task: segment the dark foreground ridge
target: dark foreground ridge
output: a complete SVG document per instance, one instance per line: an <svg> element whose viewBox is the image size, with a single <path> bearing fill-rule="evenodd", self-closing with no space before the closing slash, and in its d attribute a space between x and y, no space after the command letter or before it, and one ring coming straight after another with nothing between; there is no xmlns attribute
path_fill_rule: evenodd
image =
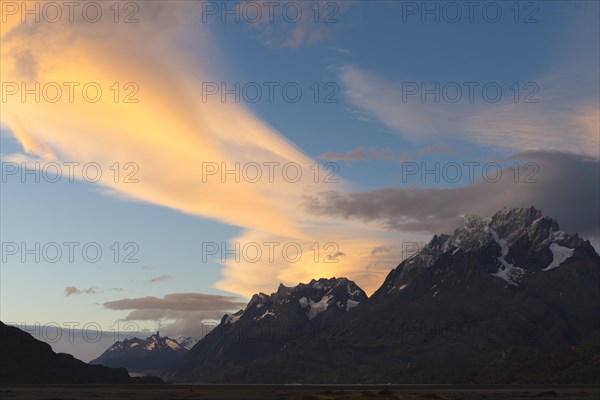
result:
<svg viewBox="0 0 600 400"><path fill-rule="evenodd" d="M67 354L54 352L51 346L34 338L29 334L15 327L8 326L0 321L0 383L5 384L113 384L140 383L163 383L162 379L150 376L141 378L131 378L125 368L111 368L100 365L90 365Z"/></svg>

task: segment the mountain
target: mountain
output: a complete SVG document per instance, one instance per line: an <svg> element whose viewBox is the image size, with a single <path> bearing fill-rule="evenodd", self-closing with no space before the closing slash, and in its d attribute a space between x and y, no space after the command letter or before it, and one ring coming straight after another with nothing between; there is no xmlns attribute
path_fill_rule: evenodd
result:
<svg viewBox="0 0 600 400"><path fill-rule="evenodd" d="M320 327L318 336L303 335L277 352L254 354L251 360L246 358L243 370L234 364L210 363L211 373L202 369L208 363L197 361L209 354L202 351L209 343L200 341L186 357L189 365L203 366L193 376L194 380L260 383L300 382L305 383L441 383L506 382L511 376L508 371L518 371L519 377L512 376L511 380L532 383L557 383L566 377L547 365L565 365L583 348L599 350L594 344L600 336L600 258L590 243L577 235L561 231L557 222L533 208L503 209L490 217L469 216L451 235L437 235L420 251L402 262L390 272L379 289L369 299L363 300L351 312L338 315L332 323ZM594 371L598 358L596 354L576 365L583 381L598 374ZM547 353L556 354L554 364L548 364ZM516 368L525 357L530 368ZM242 318L239 313L228 318ZM292 314L299 312L290 309L285 311ZM243 361L230 354L228 358Z"/></svg>
<svg viewBox="0 0 600 400"><path fill-rule="evenodd" d="M130 372L145 374L161 375L167 370L175 365L188 350L186 347L192 343L193 339L183 337L184 344L180 344L177 340L166 337L162 337L157 333L145 339L134 338L116 342L97 358L91 361L90 364L100 364L111 367L116 367L125 368Z"/></svg>
<svg viewBox="0 0 600 400"><path fill-rule="evenodd" d="M294 287L279 286L278 290L270 295L262 293L255 294L244 309L230 315L225 315L218 326L211 331L186 354L168 378L180 382L198 381L207 382L223 382L228 381L227 375L222 375L223 371L237 370L240 374L244 373L245 365L255 360L278 352L302 338L310 340L318 335L319 331L329 324L334 324L340 315L346 314L367 299L366 293L353 282L345 278L311 280L307 285L302 283Z"/></svg>
<svg viewBox="0 0 600 400"><path fill-rule="evenodd" d="M369 364L395 360L394 367L378 378L388 381L415 382L472 381L480 369L495 361L510 358L524 351L535 349L560 349L587 344L598 339L600 331L600 258L588 241L560 230L558 223L533 207L522 209L502 209L491 217L466 216L462 225L451 235L434 236L428 245L417 254L403 262L391 272L363 309L357 311L355 320L344 322L353 328L348 332L329 332L336 343L350 343L358 353L379 344L390 352L374 358ZM393 346L395 339L400 339L399 346Z"/></svg>
<svg viewBox="0 0 600 400"><path fill-rule="evenodd" d="M15 327L8 326L0 321L0 383L11 384L114 384L137 383L162 383L162 379L154 377L132 378L124 368L111 368L99 365L89 365L65 353L55 353L50 345L36 339L29 334Z"/></svg>
<svg viewBox="0 0 600 400"><path fill-rule="evenodd" d="M192 337L186 336L181 336L181 335L176 338L175 339L179 345L183 347L184 349L189 350L198 342L198 340Z"/></svg>

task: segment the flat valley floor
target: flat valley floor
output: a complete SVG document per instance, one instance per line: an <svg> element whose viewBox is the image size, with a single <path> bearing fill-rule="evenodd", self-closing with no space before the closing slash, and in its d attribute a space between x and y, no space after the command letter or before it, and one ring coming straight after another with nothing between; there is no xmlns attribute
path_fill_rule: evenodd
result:
<svg viewBox="0 0 600 400"><path fill-rule="evenodd" d="M551 400L559 399L572 400L600 400L600 386L570 386L566 385L530 386L519 385L485 386L415 385L336 385L332 386L318 385L33 385L1 385L0 390L0 399L59 400L109 399L114 400L137 399L141 400L166 399L214 399L249 400L290 399L305 400L382 399L416 400L421 399L468 400L518 400L522 399Z"/></svg>

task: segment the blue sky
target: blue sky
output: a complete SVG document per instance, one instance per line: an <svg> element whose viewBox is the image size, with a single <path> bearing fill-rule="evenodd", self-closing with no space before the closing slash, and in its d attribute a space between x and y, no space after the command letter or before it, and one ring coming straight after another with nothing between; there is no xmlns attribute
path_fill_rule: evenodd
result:
<svg viewBox="0 0 600 400"><path fill-rule="evenodd" d="M83 180L36 183L29 175L24 184L16 174L2 181L1 199L3 256L1 275L1 320L27 324L70 321L96 322L105 330L116 321L133 320L143 329L165 328L169 334L193 333L193 321L218 318L257 291L274 291L279 283L293 284L328 274L346 275L371 292L401 259L400 243L426 240L435 233L451 230L465 213L492 213L501 206L537 206L560 221L563 228L578 231L598 246L598 231L582 213L598 203L597 192L589 189L598 160L599 10L597 1L519 2L517 23L513 1L492 3L503 12L497 23L488 22L477 7L472 23L465 12L457 23L418 14L425 2L320 2L321 12L335 10L336 23L315 23L307 3L299 3L305 13L297 24L277 18L275 22L221 21L218 15L208 15L201 2L156 2L141 4L138 24L125 25L103 20L99 25L58 23L8 23L2 33L3 82L42 82L54 79L138 82L140 105L115 104L94 108L87 104L36 104L13 96L3 103L0 142L4 173L8 163L65 161L101 163L105 179L113 162L135 161L140 168L140 184L89 183ZM244 186L204 186L192 193L205 161L260 162L279 159L337 164L340 184L309 183ZM203 243L244 243L269 237L282 241L338 242L342 261L334 266L276 262L269 265L223 264L216 255L202 262ZM541 184L511 184L505 179L495 185L484 181L478 166L474 181L403 177L407 163L420 166L497 162L505 169L518 161L522 180L525 162L536 163ZM95 264L82 259L35 263L6 253L6 243L61 243L70 241L99 243L105 256ZM230 307L217 307L186 317L181 309L144 307L144 299L185 293L230 297ZM264 93L256 104L213 95L201 100L207 82L230 86L277 82L274 102ZM433 101L433 94L421 101L419 94L401 97L414 84L432 88L476 82L474 101ZM123 263L124 249L115 263L109 246L136 243L136 263ZM285 101L281 88L292 81L304 90L298 103ZM491 83L502 88L502 97L495 104L483 97L480 87ZM371 250L377 247L387 247L387 257L370 260ZM104 304L139 298L139 308ZM570 202L555 191L563 187L572 191ZM79 57L86 60L79 69L66 60ZM436 196L445 207L421 201ZM536 103L523 102L534 87ZM519 83L519 102L514 102L514 82ZM427 7L445 8L445 2L428 2ZM319 102L314 102L314 83L319 83ZM56 36L55 42L45 42L48 31ZM581 171L579 182L572 179L571 171ZM416 4L417 14L405 14ZM322 101L328 93L335 102ZM369 201L357 201L362 192ZM378 197L388 188L390 196Z"/></svg>

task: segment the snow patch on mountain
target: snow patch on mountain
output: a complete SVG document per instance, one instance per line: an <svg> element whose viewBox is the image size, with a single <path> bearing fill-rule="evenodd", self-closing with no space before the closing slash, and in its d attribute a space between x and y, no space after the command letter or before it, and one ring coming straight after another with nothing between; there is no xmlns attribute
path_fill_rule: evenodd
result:
<svg viewBox="0 0 600 400"><path fill-rule="evenodd" d="M314 300L310 300L310 308L308 313L308 317L310 321L311 320L327 309L330 301L332 297L331 295L325 295L317 302L312 301Z"/></svg>
<svg viewBox="0 0 600 400"><path fill-rule="evenodd" d="M505 239L500 239L496 231L488 227L488 229L496 243L500 246L501 250L501 255L497 258L501 265L496 273L492 273L492 275L502 279L508 283L508 284L517 286L525 271L521 268L515 266L507 261L506 261L505 257L507 256L509 251L509 247Z"/></svg>
<svg viewBox="0 0 600 400"><path fill-rule="evenodd" d="M349 284L347 287L347 293L351 296L355 296L359 295L360 291L360 289L356 288L353 291L350 286Z"/></svg>
<svg viewBox="0 0 600 400"><path fill-rule="evenodd" d="M322 283L318 281L314 281L311 285L312 288L317 289L323 289L324 287Z"/></svg>
<svg viewBox="0 0 600 400"><path fill-rule="evenodd" d="M545 268L541 271L548 271L560 266L563 262L572 256L574 249L569 248L561 246L555 243L551 243L549 247L553 255L553 261Z"/></svg>
<svg viewBox="0 0 600 400"><path fill-rule="evenodd" d="M174 339L177 341L182 348L188 350L192 348L198 341L198 340L192 337L186 336L178 336L178 337Z"/></svg>
<svg viewBox="0 0 600 400"><path fill-rule="evenodd" d="M353 308L357 306L360 302L350 299L349 298L346 302L346 311L348 311Z"/></svg>
<svg viewBox="0 0 600 400"><path fill-rule="evenodd" d="M275 313L272 311L268 310L259 317L254 319L256 320L260 320L268 316L275 316Z"/></svg>
<svg viewBox="0 0 600 400"><path fill-rule="evenodd" d="M566 232L562 231L558 230L560 231L553 231L551 234L551 239L555 241L558 241L565 240L567 237L568 236Z"/></svg>
<svg viewBox="0 0 600 400"><path fill-rule="evenodd" d="M301 297L298 301L300 305L302 308L306 308L309 304L309 302L307 298L305 297Z"/></svg>
<svg viewBox="0 0 600 400"><path fill-rule="evenodd" d="M235 314L230 314L232 315L227 314L226 316L225 323L228 323L233 324L238 321L243 314L244 313L238 313L237 315Z"/></svg>
<svg viewBox="0 0 600 400"><path fill-rule="evenodd" d="M320 300L316 302L311 299L307 299L306 297L302 297L298 300L300 305L303 309L308 308L307 315L310 321L311 320L324 311L329 307L329 303L333 296L329 295L324 295ZM354 301L352 300L348 300L349 302Z"/></svg>

